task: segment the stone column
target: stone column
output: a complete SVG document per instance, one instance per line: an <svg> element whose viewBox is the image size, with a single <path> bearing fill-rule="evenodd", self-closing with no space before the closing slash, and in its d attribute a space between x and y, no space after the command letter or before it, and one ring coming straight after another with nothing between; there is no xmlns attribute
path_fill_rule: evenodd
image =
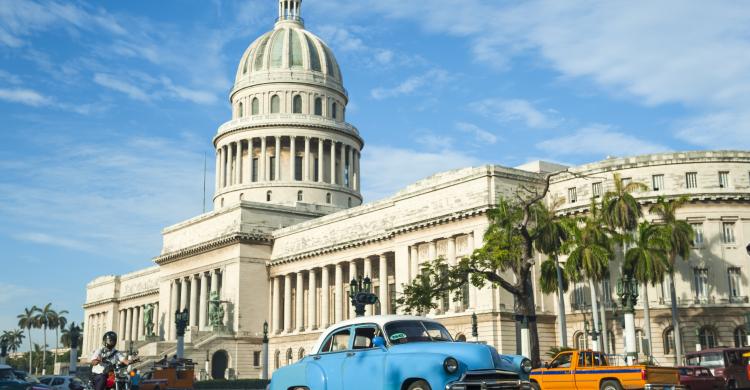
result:
<svg viewBox="0 0 750 390"><path fill-rule="evenodd" d="M188 307L188 282L186 278L182 278L184 279L181 279L180 288L180 304L178 310L182 312L183 309Z"/></svg>
<svg viewBox="0 0 750 390"><path fill-rule="evenodd" d="M477 296L478 290L472 285L470 285L469 290L469 303L471 308L477 308ZM467 234L467 245L468 253L471 254L474 249L474 233L473 231Z"/></svg>
<svg viewBox="0 0 750 390"><path fill-rule="evenodd" d="M388 291L387 264L387 260L386 253L383 253L378 256L379 260L379 287L380 312L381 315L390 314L390 306Z"/></svg>
<svg viewBox="0 0 750 390"><path fill-rule="evenodd" d="M344 177L345 155L345 146L342 142L340 149L340 153L339 158L340 163L338 168L337 171L337 183L342 186L345 184L344 181Z"/></svg>
<svg viewBox="0 0 750 390"><path fill-rule="evenodd" d="M125 338L124 339L126 324L125 310L119 310L118 312L119 314L118 321L118 334L120 338L120 347L121 351L126 349L124 344Z"/></svg>
<svg viewBox="0 0 750 390"><path fill-rule="evenodd" d="M235 184L240 184L242 181L242 140L236 142L236 156L235 161L236 159L235 168Z"/></svg>
<svg viewBox="0 0 750 390"><path fill-rule="evenodd" d="M303 169L303 181L310 181L310 165L311 167L310 158L310 137L306 136L304 139L304 146Z"/></svg>
<svg viewBox="0 0 750 390"><path fill-rule="evenodd" d="M356 259L349 261L349 280L345 281L347 284L353 279L357 278L358 274ZM349 317L347 318L354 318L356 315L354 311L355 307L353 305L349 305ZM348 297L344 297L345 303L346 301L347 305L349 300Z"/></svg>
<svg viewBox="0 0 750 390"><path fill-rule="evenodd" d="M247 151L247 163L243 165L243 183L246 177L247 183L252 183L253 167L253 142L254 138L251 137L246 140L248 146Z"/></svg>
<svg viewBox="0 0 750 390"><path fill-rule="evenodd" d="M281 137L279 136L275 136L275 159L274 163L275 175L274 180L277 181L281 180L280 164L281 152Z"/></svg>
<svg viewBox="0 0 750 390"><path fill-rule="evenodd" d="M324 265L321 269L321 304L320 327L322 330L329 326L330 310L329 299L330 285L329 274L329 270L328 266Z"/></svg>
<svg viewBox="0 0 750 390"><path fill-rule="evenodd" d="M448 237L447 246L447 264L451 267L455 266L457 262L456 259L456 255L455 236ZM459 306L461 302L454 302L455 293L451 293L449 296L449 312L460 311Z"/></svg>
<svg viewBox="0 0 750 390"><path fill-rule="evenodd" d="M348 184L347 187L351 189L353 186L353 148L349 145L347 149L348 150L347 155L348 162L347 179Z"/></svg>
<svg viewBox="0 0 750 390"><path fill-rule="evenodd" d="M204 272L202 272L201 275L200 291L199 306L199 311L198 322L199 330L204 330L207 323L207 317L208 295L208 275Z"/></svg>
<svg viewBox="0 0 750 390"><path fill-rule="evenodd" d="M291 274L285 274L284 277L284 326L284 332L291 332L292 328L292 324L291 311L292 307L291 296Z"/></svg>
<svg viewBox="0 0 750 390"><path fill-rule="evenodd" d="M167 317L167 323L165 327L167 335L167 340L174 340L175 338L176 330L174 320L175 319L174 314L177 309L179 304L178 297L178 285L177 280L173 280L170 284L170 306L168 310Z"/></svg>
<svg viewBox="0 0 750 390"><path fill-rule="evenodd" d="M198 296L198 275L193 275L190 282L190 298L189 321L189 326L194 326L198 325Z"/></svg>
<svg viewBox="0 0 750 390"><path fill-rule="evenodd" d="M418 275L420 271L419 260L418 243L414 243L410 248L410 272L411 274L409 279L411 280L415 279Z"/></svg>
<svg viewBox="0 0 750 390"><path fill-rule="evenodd" d="M137 323L137 333L135 339L136 340L140 340L142 335L143 335L144 329L143 320L144 322L144 310L143 305L137 307L138 318Z"/></svg>
<svg viewBox="0 0 750 390"><path fill-rule="evenodd" d="M126 329L124 337L127 341L133 340L132 336L133 316L133 311L132 307L127 309Z"/></svg>
<svg viewBox="0 0 750 390"><path fill-rule="evenodd" d="M330 184L336 184L337 180L336 161L336 144L335 140L331 139L330 157L331 161L330 174L331 175Z"/></svg>
<svg viewBox="0 0 750 390"><path fill-rule="evenodd" d="M372 272L372 261L370 257L366 256L363 260L363 277L368 277L371 281L375 278ZM373 315L373 305L365 305L365 315L370 316L368 315Z"/></svg>
<svg viewBox="0 0 750 390"><path fill-rule="evenodd" d="M304 331L304 292L303 294L304 286L303 271L298 271L296 274L295 301L295 322L294 329L300 331Z"/></svg>
<svg viewBox="0 0 750 390"><path fill-rule="evenodd" d="M324 180L323 181L324 175L324 139L320 138L318 138L318 179L317 181L322 183Z"/></svg>
<svg viewBox="0 0 750 390"><path fill-rule="evenodd" d="M335 282L334 297L334 316L335 322L339 322L343 320L343 272L341 263L337 263L335 266L335 277L334 284Z"/></svg>
<svg viewBox="0 0 750 390"><path fill-rule="evenodd" d="M296 181L296 136L289 136L290 142L290 159L289 168L290 176L289 181Z"/></svg>
<svg viewBox="0 0 750 390"><path fill-rule="evenodd" d="M272 331L275 333L279 333L281 330L280 307L280 277L272 277L273 288L272 305Z"/></svg>
<svg viewBox="0 0 750 390"><path fill-rule="evenodd" d="M261 136L261 146L259 164L259 168L258 177L259 181L266 181L268 177L267 168L267 141L265 136Z"/></svg>
<svg viewBox="0 0 750 390"><path fill-rule="evenodd" d="M437 259L437 240L433 240L429 242L428 249L428 257L427 261L433 261Z"/></svg>
<svg viewBox="0 0 750 390"><path fill-rule="evenodd" d="M220 149L216 149L216 155L215 176L215 190L217 193L220 188L221 188L220 175L221 153L221 149L219 148Z"/></svg>
<svg viewBox="0 0 750 390"><path fill-rule="evenodd" d="M233 183L234 176L233 175L234 171L233 168L234 152L232 146L232 142L227 145L227 159L226 168L227 166L226 183L228 187L235 183Z"/></svg>
<svg viewBox="0 0 750 390"><path fill-rule="evenodd" d="M315 330L317 324L316 320L317 310L317 292L316 273L315 269L310 269L308 272L308 303L307 326L307 330Z"/></svg>

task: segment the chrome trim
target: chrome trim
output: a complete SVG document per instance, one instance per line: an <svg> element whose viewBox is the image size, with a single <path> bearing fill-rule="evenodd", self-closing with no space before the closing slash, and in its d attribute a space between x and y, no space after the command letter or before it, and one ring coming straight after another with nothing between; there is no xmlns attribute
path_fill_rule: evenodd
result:
<svg viewBox="0 0 750 390"><path fill-rule="evenodd" d="M644 388L644 390L685 390L686 388L685 386L677 384L678 385L668 384L646 384Z"/></svg>

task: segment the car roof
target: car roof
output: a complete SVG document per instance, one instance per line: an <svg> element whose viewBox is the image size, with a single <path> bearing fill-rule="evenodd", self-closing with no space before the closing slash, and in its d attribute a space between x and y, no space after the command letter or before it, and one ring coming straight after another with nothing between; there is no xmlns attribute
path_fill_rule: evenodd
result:
<svg viewBox="0 0 750 390"><path fill-rule="evenodd" d="M8 365L2 364L0 364L0 369L12 369L12 367Z"/></svg>
<svg viewBox="0 0 750 390"><path fill-rule="evenodd" d="M336 324L330 326L323 331L315 343L310 353L315 354L320 348L326 337L331 331L344 327L361 324L370 324L375 323L382 329L386 324L394 321L411 320L425 321L430 322L439 323L439 322L429 318L420 316L402 315L376 315L374 316L369 316L357 317L336 323Z"/></svg>
<svg viewBox="0 0 750 390"><path fill-rule="evenodd" d="M703 349L699 351L687 352L686 355L700 355L704 354L721 352L728 351L750 351L750 347L717 347L713 348L709 348Z"/></svg>

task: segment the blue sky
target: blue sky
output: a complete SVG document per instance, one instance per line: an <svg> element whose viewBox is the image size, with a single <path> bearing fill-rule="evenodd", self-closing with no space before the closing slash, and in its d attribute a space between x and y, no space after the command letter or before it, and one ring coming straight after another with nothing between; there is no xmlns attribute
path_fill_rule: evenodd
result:
<svg viewBox="0 0 750 390"><path fill-rule="evenodd" d="M364 196L369 202L393 193L409 183L439 171L485 163L515 166L536 158L578 165L608 156L695 149L750 149L750 5L744 2L653 1L502 1L304 0L302 10L307 28L328 42L338 58L349 94L348 121L358 127L366 142L362 160ZM277 11L275 0L207 1L48 2L0 0L0 325L0 329L12 328L22 307L50 302L71 311L71 319L80 322L86 282L98 275L123 273L148 266L161 249L160 229L202 212L203 155L208 154L208 187L213 189L213 153L210 141L219 125L230 118L228 95L240 56L253 39L271 28Z"/></svg>

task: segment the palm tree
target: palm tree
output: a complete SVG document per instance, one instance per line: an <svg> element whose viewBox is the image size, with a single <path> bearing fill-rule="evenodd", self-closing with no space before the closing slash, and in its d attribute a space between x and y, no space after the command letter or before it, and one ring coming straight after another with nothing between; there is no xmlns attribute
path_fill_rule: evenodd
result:
<svg viewBox="0 0 750 390"><path fill-rule="evenodd" d="M57 356L59 348L60 337L59 336L59 330L64 329L67 324L67 318L63 315L68 314L68 310L62 310L55 313L49 325L54 328L56 336L55 338L56 342L56 350L54 356L54 363L57 364Z"/></svg>
<svg viewBox="0 0 750 390"><path fill-rule="evenodd" d="M11 331L7 331L9 343L8 348L9 352L17 352L21 346L22 342L25 337L23 330L19 329L16 329Z"/></svg>
<svg viewBox="0 0 750 390"><path fill-rule="evenodd" d="M681 257L685 261L689 260L692 243L694 239L694 232L691 226L686 221L677 219L676 215L678 209L684 205L688 201L687 197L682 197L668 201L659 196L655 205L650 208L650 212L657 215L659 218L658 225L662 231L668 242L667 259L669 263L671 312L675 343L675 361L677 365L682 362L682 349L674 279L674 269L677 257Z"/></svg>
<svg viewBox="0 0 750 390"><path fill-rule="evenodd" d="M642 216L642 210L640 205L632 194L637 191L644 191L649 189L646 184L631 181L626 183L621 177L619 173L613 173L613 189L605 193L602 199L603 214L602 217L607 226L615 232L610 233L618 242L623 250L623 258L624 256L625 248L632 239L632 234L638 226L639 221ZM650 329L650 323L647 321L646 327ZM604 310L601 315L604 317Z"/></svg>
<svg viewBox="0 0 750 390"><path fill-rule="evenodd" d="M654 285L663 280L664 276L669 270L670 266L667 259L668 241L659 227L647 222L642 222L638 227L638 231L632 246L627 250L623 267L624 272L632 276L643 285L642 289L645 329L645 334L648 341L649 361L651 356L652 346L652 341L650 325L650 312L648 294L648 284Z"/></svg>
<svg viewBox="0 0 750 390"><path fill-rule="evenodd" d="M47 331L54 323L54 319L57 314L52 308L51 303L47 303L43 308L39 309L37 316L36 315L38 326L43 328L44 341L43 350L43 362L45 363L42 368L42 375L46 374L45 370L46 366L47 340Z"/></svg>
<svg viewBox="0 0 750 390"><path fill-rule="evenodd" d="M561 252L563 245L569 238L570 226L573 222L568 218L556 218L554 212L561 202L556 198L549 207L541 204L534 208L534 215L536 219L536 228L537 237L534 243L536 250L547 255L550 258L541 264L541 277L540 284L544 293L549 294L556 292L558 296L558 308L560 332L563 347L567 347L567 330L564 300L564 294L568 289L568 281L558 263L558 256Z"/></svg>
<svg viewBox="0 0 750 390"><path fill-rule="evenodd" d="M35 304L32 308L25 308L23 313L22 313L17 316L18 320L18 326L23 329L26 329L28 334L29 348L29 372L31 375L32 369L32 347L31 328L37 328L37 324L36 313L39 309Z"/></svg>
<svg viewBox="0 0 750 390"><path fill-rule="evenodd" d="M599 331L599 325L596 319L598 311L596 288L596 283L602 280L608 272L609 262L612 256L611 241L606 229L602 226L601 221L596 203L592 200L591 209L588 215L576 225L573 226L571 240L563 246L566 250L571 248L564 269L572 281L588 280L589 282L592 305L592 315L595 331Z"/></svg>

